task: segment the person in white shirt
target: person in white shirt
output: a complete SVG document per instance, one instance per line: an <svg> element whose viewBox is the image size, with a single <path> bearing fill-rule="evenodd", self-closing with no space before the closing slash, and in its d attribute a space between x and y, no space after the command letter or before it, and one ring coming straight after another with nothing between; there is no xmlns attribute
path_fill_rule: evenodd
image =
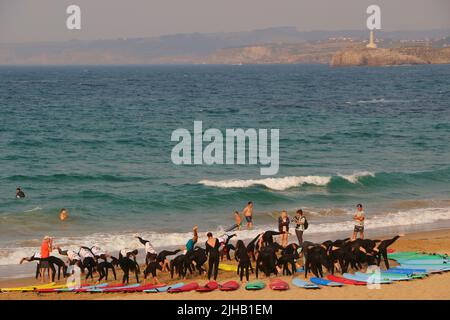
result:
<svg viewBox="0 0 450 320"><path fill-rule="evenodd" d="M352 240L355 240L357 237L358 232L360 235L360 239L364 239L364 227L365 215L362 204L358 204L357 207L356 212L353 218L355 222L354 230L353 233Z"/></svg>
<svg viewBox="0 0 450 320"><path fill-rule="evenodd" d="M67 256L69 261L69 265L80 265L82 259L81 258L79 254L72 250L63 250L59 247L56 247L57 250L60 255Z"/></svg>
<svg viewBox="0 0 450 320"><path fill-rule="evenodd" d="M136 237L140 242L142 244L145 246L146 256L146 258L145 263L147 267L151 262L155 262L157 258L158 255L156 251L152 245L149 240L146 240L140 237L141 236L136 236Z"/></svg>

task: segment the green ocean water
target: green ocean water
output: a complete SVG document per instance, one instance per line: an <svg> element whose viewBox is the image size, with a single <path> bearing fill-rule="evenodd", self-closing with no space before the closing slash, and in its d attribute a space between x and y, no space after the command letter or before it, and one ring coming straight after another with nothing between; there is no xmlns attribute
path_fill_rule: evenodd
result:
<svg viewBox="0 0 450 320"><path fill-rule="evenodd" d="M367 228L400 227L424 227L447 222L450 218L450 65L367 68L333 68L317 65L245 66L148 66L0 67L0 265L15 263L18 257L34 251L43 235L49 234L67 244L99 243L113 251L129 244L130 234L141 233L151 238L157 246L182 244L193 224L198 224L201 230L219 230L232 224L232 211L242 209L248 200L255 201L257 230L248 237L261 230L275 227L273 218L280 209L306 208L313 222L310 233L351 230L351 214L356 203L363 203L369 216ZM193 121L203 121L204 128L280 129L280 170L275 177L260 176L260 165L212 165L175 166L170 159L171 151L175 143L170 140L172 131L178 128L193 130ZM62 206L70 211L70 223L59 223L57 213ZM14 192L20 185L28 197L20 200L15 199Z"/></svg>

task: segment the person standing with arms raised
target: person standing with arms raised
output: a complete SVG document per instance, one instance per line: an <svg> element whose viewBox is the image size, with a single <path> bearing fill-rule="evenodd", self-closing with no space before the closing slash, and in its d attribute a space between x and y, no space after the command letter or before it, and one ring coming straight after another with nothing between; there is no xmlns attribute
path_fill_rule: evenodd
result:
<svg viewBox="0 0 450 320"><path fill-rule="evenodd" d="M243 214L247 222L247 229L250 230L253 228L253 223L252 219L253 213L253 202L249 201L247 205L243 210Z"/></svg>

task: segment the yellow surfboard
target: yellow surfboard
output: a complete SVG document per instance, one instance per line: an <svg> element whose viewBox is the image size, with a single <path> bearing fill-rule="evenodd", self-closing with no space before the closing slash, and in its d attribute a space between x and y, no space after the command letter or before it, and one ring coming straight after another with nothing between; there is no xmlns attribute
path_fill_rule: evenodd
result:
<svg viewBox="0 0 450 320"><path fill-rule="evenodd" d="M237 271L237 265L234 265L221 263L219 265L219 270L228 271L238 272Z"/></svg>
<svg viewBox="0 0 450 320"><path fill-rule="evenodd" d="M50 283L41 285L27 286L21 287L5 288L1 288L0 291L4 292L31 291L36 290L34 289L39 289L54 288L56 285L55 281Z"/></svg>

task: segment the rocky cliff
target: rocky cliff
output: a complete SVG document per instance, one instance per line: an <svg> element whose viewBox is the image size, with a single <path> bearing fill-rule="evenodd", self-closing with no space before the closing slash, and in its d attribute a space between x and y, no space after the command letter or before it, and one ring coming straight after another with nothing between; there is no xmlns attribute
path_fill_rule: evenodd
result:
<svg viewBox="0 0 450 320"><path fill-rule="evenodd" d="M379 48L375 49L361 48L353 48L341 50L333 55L330 64L332 66L376 66L399 65L403 65L408 64L412 65L419 64L450 64L450 47L444 48L420 47L400 47L398 48Z"/></svg>
<svg viewBox="0 0 450 320"><path fill-rule="evenodd" d="M311 43L291 44L287 43L273 44L268 44L231 48L227 48L221 49L210 55L204 58L203 62L214 64L289 64L297 63L314 64L328 64L333 56L337 51L341 50L350 44L346 42L319 42L315 43Z"/></svg>

